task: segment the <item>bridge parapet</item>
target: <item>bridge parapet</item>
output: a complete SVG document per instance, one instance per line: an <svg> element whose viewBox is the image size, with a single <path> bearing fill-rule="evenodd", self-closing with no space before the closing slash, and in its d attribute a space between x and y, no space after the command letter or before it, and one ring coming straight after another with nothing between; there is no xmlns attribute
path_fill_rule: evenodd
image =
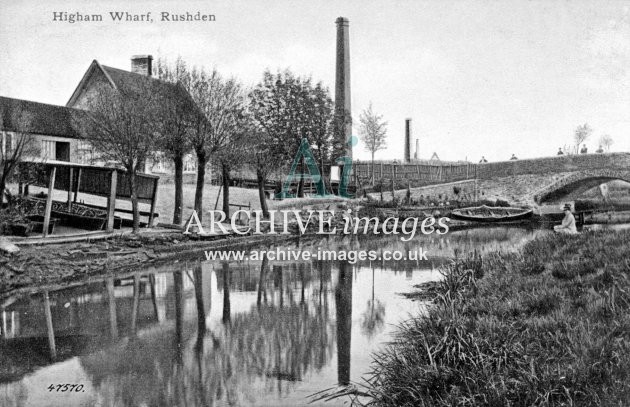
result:
<svg viewBox="0 0 630 407"><path fill-rule="evenodd" d="M547 174L565 172L579 171L591 169L626 169L630 168L630 153L607 153L603 154L581 154L539 158L487 163L477 165L477 179L487 179L497 177L506 177L529 174Z"/></svg>

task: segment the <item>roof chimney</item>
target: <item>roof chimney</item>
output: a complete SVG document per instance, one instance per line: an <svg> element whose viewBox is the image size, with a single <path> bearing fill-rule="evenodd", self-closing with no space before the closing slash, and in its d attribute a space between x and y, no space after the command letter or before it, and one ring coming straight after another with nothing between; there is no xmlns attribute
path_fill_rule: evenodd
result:
<svg viewBox="0 0 630 407"><path fill-rule="evenodd" d="M131 72L149 76L153 75L152 74L152 62L153 58L152 55L134 55L131 59Z"/></svg>

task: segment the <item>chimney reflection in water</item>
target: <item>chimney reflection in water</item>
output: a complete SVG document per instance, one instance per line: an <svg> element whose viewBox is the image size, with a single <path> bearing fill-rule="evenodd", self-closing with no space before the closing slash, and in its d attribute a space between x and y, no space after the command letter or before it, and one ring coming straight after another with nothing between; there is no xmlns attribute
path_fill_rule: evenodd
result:
<svg viewBox="0 0 630 407"><path fill-rule="evenodd" d="M338 380L339 385L348 385L350 381L351 351L352 306L352 289L353 267L348 262L343 261L339 263L339 280L335 291L336 311L337 337L337 358Z"/></svg>

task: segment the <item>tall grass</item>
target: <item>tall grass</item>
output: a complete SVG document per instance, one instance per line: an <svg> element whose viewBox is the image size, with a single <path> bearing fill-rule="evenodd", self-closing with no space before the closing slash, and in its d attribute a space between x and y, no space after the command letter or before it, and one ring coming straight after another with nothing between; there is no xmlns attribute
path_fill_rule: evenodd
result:
<svg viewBox="0 0 630 407"><path fill-rule="evenodd" d="M400 327L393 343L373 358L372 371L367 378L367 405L387 406L628 406L630 402L630 232L612 232L608 231L569 236L548 235L530 242L517 254L496 254L482 258L475 254L455 262L444 270L445 277L437 286L432 306L427 314L414 318Z"/></svg>

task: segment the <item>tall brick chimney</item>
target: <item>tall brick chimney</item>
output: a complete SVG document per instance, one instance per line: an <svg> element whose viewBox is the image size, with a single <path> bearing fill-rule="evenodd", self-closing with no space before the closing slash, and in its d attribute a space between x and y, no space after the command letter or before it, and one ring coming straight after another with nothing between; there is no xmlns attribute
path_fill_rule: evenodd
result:
<svg viewBox="0 0 630 407"><path fill-rule="evenodd" d="M152 62L153 58L152 55L134 55L131 59L131 71L134 73L138 73L143 75L152 76Z"/></svg>
<svg viewBox="0 0 630 407"><path fill-rule="evenodd" d="M349 41L349 19L342 17L336 18L337 31L336 54L336 72L335 95L335 114L337 122L336 137L338 137L337 142L340 146L345 146L345 156L352 158L352 144L348 141L352 135L351 108L350 66Z"/></svg>
<svg viewBox="0 0 630 407"><path fill-rule="evenodd" d="M406 120L405 118L405 134L404 155L404 161L406 162L410 162L411 160L411 118L407 118Z"/></svg>
<svg viewBox="0 0 630 407"><path fill-rule="evenodd" d="M417 160L419 159L419 139L416 138L415 142L416 144L415 148L414 159Z"/></svg>

